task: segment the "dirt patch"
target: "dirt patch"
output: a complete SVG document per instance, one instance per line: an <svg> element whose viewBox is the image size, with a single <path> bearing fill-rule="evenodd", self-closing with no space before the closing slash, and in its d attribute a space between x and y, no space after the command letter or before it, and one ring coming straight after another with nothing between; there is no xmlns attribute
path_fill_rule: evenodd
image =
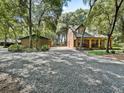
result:
<svg viewBox="0 0 124 93"><path fill-rule="evenodd" d="M24 82L20 80L22 79L13 77L12 76L5 73L1 73L0 76L0 93L29 93L31 91L31 87L27 86L24 87L26 88L22 88L25 86L23 86Z"/></svg>
<svg viewBox="0 0 124 93"><path fill-rule="evenodd" d="M124 54L112 54L108 55L103 55L102 57L108 58L111 59L120 61L124 60Z"/></svg>

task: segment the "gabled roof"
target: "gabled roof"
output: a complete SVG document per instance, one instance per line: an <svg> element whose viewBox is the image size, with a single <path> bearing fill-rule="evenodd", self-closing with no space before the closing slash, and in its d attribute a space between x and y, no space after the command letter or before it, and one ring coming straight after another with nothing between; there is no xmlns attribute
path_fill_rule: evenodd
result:
<svg viewBox="0 0 124 93"><path fill-rule="evenodd" d="M38 36L39 39L45 39L49 40L50 39L42 36ZM26 36L18 39L20 39L20 40L24 39L28 39L29 37L30 36ZM32 36L33 39L36 39L37 37L36 33L35 35L34 33Z"/></svg>
<svg viewBox="0 0 124 93"><path fill-rule="evenodd" d="M94 37L92 35L86 32L84 33L84 37ZM82 34L80 33L75 32L75 36L78 37L82 37Z"/></svg>
<svg viewBox="0 0 124 93"><path fill-rule="evenodd" d="M9 43L15 43L16 41L15 39L7 39L6 42ZM5 42L5 40L0 40L0 43ZM16 42L20 42L20 40L17 40L18 41Z"/></svg>
<svg viewBox="0 0 124 93"><path fill-rule="evenodd" d="M86 38L90 37L99 38L107 38L107 36L96 33L88 33L87 29L84 34L85 39ZM82 37L82 33L79 33L78 30L81 26L82 27L84 26L82 25L78 26L72 26L74 27L70 26L71 31L74 33L75 37Z"/></svg>

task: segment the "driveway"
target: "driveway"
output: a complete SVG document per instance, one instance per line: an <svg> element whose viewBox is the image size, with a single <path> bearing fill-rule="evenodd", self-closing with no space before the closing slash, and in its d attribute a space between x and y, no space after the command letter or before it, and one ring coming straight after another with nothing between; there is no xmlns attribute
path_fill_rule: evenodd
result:
<svg viewBox="0 0 124 93"><path fill-rule="evenodd" d="M11 83L8 84L4 87L0 87L0 93L50 93L124 93L124 63L122 62L115 61L106 59L102 59L94 57L90 57L80 52L73 49L64 48L52 48L49 52L45 52L21 53L11 53L6 51L8 50L4 50L0 49L0 71L1 75L0 76L3 78L0 78L0 85L2 84L1 81L4 82L7 80ZM10 85L11 86L12 82L15 82L15 84L18 84L11 89ZM8 89L8 86L10 89L6 92L5 91L6 87ZM17 91L11 92L9 92L15 89ZM9 81L7 78L10 78ZM2 79L5 77L6 79Z"/></svg>

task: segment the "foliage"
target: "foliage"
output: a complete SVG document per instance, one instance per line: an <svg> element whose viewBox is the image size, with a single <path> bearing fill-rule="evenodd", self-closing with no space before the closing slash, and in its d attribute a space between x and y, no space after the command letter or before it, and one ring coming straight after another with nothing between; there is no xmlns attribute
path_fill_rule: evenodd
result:
<svg viewBox="0 0 124 93"><path fill-rule="evenodd" d="M31 15L32 22L30 22L29 17L29 0L5 0L0 0L0 39L4 40L5 41L9 38L17 40L20 37L29 35L29 31L28 25L32 26L32 34L42 35L48 37L52 39L54 39L54 38L56 34L56 30L59 31L64 31L68 29L69 25L79 25L83 23L87 27L89 27L89 29L95 29L98 33L106 35L113 34L110 36L113 36L114 43L118 44L120 43L124 43L124 5L123 0L82 0L84 3L89 5L91 10L87 10L79 9L74 12L71 12L62 14L63 6L67 6L68 2L72 0L30 0L32 3L31 2L32 7L31 9L32 17ZM118 11L116 11L119 6L120 1L122 1L121 5L117 14L116 19L115 17L115 13ZM112 30L112 34L110 30ZM116 20L114 21L115 18Z"/></svg>
<svg viewBox="0 0 124 93"><path fill-rule="evenodd" d="M73 26L77 25L77 26L83 23L87 15L87 10L79 9L76 10L76 11L62 14L59 19L58 22L57 28L57 32L62 31L63 31L67 30L70 25Z"/></svg>
<svg viewBox="0 0 124 93"><path fill-rule="evenodd" d="M37 49L35 48L25 48L24 47L23 52L37 52Z"/></svg>
<svg viewBox="0 0 124 93"><path fill-rule="evenodd" d="M124 43L114 43L112 47L112 49L117 50L123 50L124 48Z"/></svg>
<svg viewBox="0 0 124 93"><path fill-rule="evenodd" d="M53 35L56 31L57 26L58 22L59 15L60 17L62 12L62 7L68 4L66 3L71 0L42 0L42 1L40 0L36 1L34 0L33 3L33 9L32 9L34 17L33 15L32 20L34 24L33 24L35 29L35 33L42 34L43 34L42 31L46 33L47 31L51 31L51 32L46 34L49 35L46 37L52 38L54 38L50 36L54 36ZM40 3L37 3L38 2Z"/></svg>
<svg viewBox="0 0 124 93"><path fill-rule="evenodd" d="M62 12L62 7L68 4L66 3L70 1L71 0L30 0L31 2L30 5L33 7L29 8L29 6L29 0L5 0L1 0L0 3L0 31L1 39L6 39L11 37L17 41L17 40L19 37L29 35L29 27L28 29L29 25L32 29L30 32L30 34L42 34L42 31L44 31L49 38L53 38L53 34L55 34L57 23L58 25L58 19ZM31 14L29 16L29 9ZM47 32L48 30L48 34Z"/></svg>
<svg viewBox="0 0 124 93"><path fill-rule="evenodd" d="M13 52L22 52L24 48L22 45L15 44L10 46L9 45L8 51Z"/></svg>
<svg viewBox="0 0 124 93"><path fill-rule="evenodd" d="M38 49L41 51L48 51L49 49L48 45L43 45Z"/></svg>
<svg viewBox="0 0 124 93"><path fill-rule="evenodd" d="M113 54L117 53L113 50L110 52Z"/></svg>
<svg viewBox="0 0 124 93"><path fill-rule="evenodd" d="M48 51L49 49L48 45L43 45L40 47L36 49L37 48L26 48L21 45L15 44L10 46L9 45L8 51L13 52L35 52L44 51Z"/></svg>

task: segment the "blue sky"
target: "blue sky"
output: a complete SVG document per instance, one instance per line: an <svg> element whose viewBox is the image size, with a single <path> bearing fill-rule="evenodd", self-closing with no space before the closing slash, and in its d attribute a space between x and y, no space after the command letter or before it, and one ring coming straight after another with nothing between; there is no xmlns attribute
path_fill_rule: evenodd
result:
<svg viewBox="0 0 124 93"><path fill-rule="evenodd" d="M71 12L76 10L80 8L84 9L88 9L90 7L87 5L83 4L82 0L70 0L72 1L68 3L68 6L64 7L63 8L63 13L67 12Z"/></svg>

